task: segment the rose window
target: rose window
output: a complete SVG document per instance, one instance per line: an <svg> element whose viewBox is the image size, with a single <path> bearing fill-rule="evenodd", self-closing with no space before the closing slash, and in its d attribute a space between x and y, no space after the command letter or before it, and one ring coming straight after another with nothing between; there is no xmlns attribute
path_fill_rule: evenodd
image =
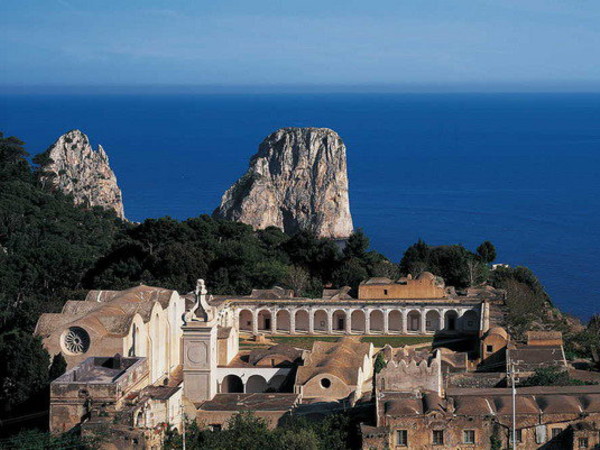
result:
<svg viewBox="0 0 600 450"><path fill-rule="evenodd" d="M67 331L63 338L63 344L65 348L69 353L74 354L81 354L86 352L89 348L90 343L90 339L88 334L83 328L77 327L70 327Z"/></svg>

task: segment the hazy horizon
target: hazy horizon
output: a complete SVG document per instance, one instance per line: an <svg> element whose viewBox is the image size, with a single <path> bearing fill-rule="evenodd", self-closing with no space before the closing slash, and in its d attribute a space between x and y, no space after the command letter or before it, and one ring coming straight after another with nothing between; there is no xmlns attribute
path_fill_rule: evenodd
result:
<svg viewBox="0 0 600 450"><path fill-rule="evenodd" d="M122 2L110 0L100 3L77 0L35 1L4 0L0 5L0 58L3 64L0 82L3 91L39 86L196 86L231 89L244 85L260 90L309 85L315 89L339 87L391 91L513 91L600 91L600 3L586 0L577 3L555 0L479 0L399 2L383 0L374 4L355 0L287 2L274 0L203 2L155 0Z"/></svg>

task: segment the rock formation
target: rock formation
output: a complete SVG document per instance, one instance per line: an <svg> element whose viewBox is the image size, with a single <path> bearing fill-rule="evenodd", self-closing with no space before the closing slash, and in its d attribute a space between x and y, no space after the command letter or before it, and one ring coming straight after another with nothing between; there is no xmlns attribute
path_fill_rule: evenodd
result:
<svg viewBox="0 0 600 450"><path fill-rule="evenodd" d="M257 153L251 158L249 170L224 193L220 206L214 212L215 217L239 221L252 225L256 230L275 225L289 234L304 229L313 230L319 237L346 238L351 234L353 227L349 206L346 149L340 136L332 130L323 128L283 128L269 135L261 144Z"/></svg>
<svg viewBox="0 0 600 450"><path fill-rule="evenodd" d="M36 159L40 162L40 177L44 183L73 196L75 204L81 204L87 206L98 206L115 211L118 217L124 220L124 211L121 191L118 186L116 177L109 164L108 158L102 146L98 146L97 151L93 150L86 135L78 130L72 130L58 138L52 146Z"/></svg>

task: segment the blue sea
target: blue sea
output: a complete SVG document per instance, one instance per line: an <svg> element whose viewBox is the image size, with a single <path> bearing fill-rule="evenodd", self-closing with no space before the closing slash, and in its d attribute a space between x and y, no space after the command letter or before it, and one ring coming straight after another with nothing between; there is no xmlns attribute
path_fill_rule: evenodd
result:
<svg viewBox="0 0 600 450"><path fill-rule="evenodd" d="M363 228L371 239L372 247L398 262L405 248L420 238L433 245L459 243L473 249L484 240L491 240L499 250L497 262L530 267L539 277L558 307L585 320L600 309L600 94L174 94L142 94L0 95L0 130L23 139L32 155L44 150L63 132L77 127L89 135L93 145L104 145L122 188L127 218L135 221L168 215L180 219L213 212L222 194L244 171L262 139L277 128L291 126L331 127L341 135L348 149L351 210L355 226Z"/></svg>

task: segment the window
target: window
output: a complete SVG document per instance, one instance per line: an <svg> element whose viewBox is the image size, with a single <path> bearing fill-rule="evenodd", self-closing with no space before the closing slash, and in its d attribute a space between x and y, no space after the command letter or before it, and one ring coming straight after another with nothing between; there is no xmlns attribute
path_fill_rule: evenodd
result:
<svg viewBox="0 0 600 450"><path fill-rule="evenodd" d="M408 434L407 430L397 430L396 433L396 445L399 446L408 446Z"/></svg>
<svg viewBox="0 0 600 450"><path fill-rule="evenodd" d="M443 430L434 430L433 433L433 444L436 445L443 445L444 443L444 434Z"/></svg>
<svg viewBox="0 0 600 450"><path fill-rule="evenodd" d="M552 438L557 438L555 437L559 436L562 431L562 429L560 428L552 428L551 433L552 431Z"/></svg>
<svg viewBox="0 0 600 450"><path fill-rule="evenodd" d="M489 353L493 353L493 345L487 345L486 347L486 351Z"/></svg>
<svg viewBox="0 0 600 450"><path fill-rule="evenodd" d="M388 296L386 295L388 295L388 290L386 289L384 289L384 295Z"/></svg>
<svg viewBox="0 0 600 450"><path fill-rule="evenodd" d="M322 378L320 382L321 386L326 389L330 387L331 385L331 381L327 378Z"/></svg>
<svg viewBox="0 0 600 450"><path fill-rule="evenodd" d="M588 448L589 446L588 438L579 438L578 441L578 448Z"/></svg>
<svg viewBox="0 0 600 450"><path fill-rule="evenodd" d="M209 427L210 431L221 431L222 427L221 424L210 424Z"/></svg>
<svg viewBox="0 0 600 450"><path fill-rule="evenodd" d="M464 430L463 433L463 443L468 444L474 444L475 442L475 430Z"/></svg>
<svg viewBox="0 0 600 450"><path fill-rule="evenodd" d="M520 443L522 442L522 431L521 429L517 429L516 432L516 441ZM512 442L512 429L510 432L510 442Z"/></svg>

